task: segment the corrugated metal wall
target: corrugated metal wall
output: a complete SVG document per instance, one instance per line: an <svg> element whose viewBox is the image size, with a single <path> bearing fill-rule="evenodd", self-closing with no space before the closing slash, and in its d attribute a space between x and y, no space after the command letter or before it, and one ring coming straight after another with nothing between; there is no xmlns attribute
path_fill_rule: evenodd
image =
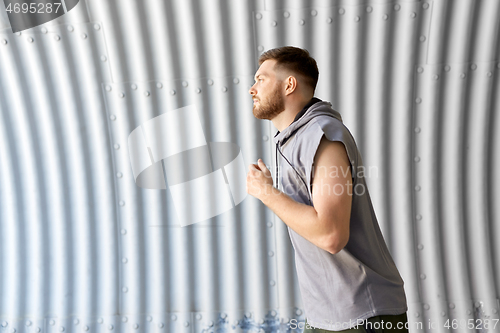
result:
<svg viewBox="0 0 500 333"><path fill-rule="evenodd" d="M75 9L55 21L13 35L4 8L0 6L0 258L0 332L130 331L189 332L285 331L291 318L305 321L294 268L293 253L285 225L251 195L233 209L204 222L179 228L170 191L137 187L126 148L129 132L152 118L186 105L196 105L206 141L237 143L247 165L262 157L270 167L274 160L271 136L275 130L270 122L254 119L249 91L260 53L269 48L291 45L307 48L318 61L320 76L316 97L332 102L355 137L363 156L371 195L383 233L404 280L412 332L430 331L429 321L438 332L448 331L454 320L499 319L500 261L500 98L500 2L496 0L397 1L265 0L119 1L81 0ZM189 139L189 131L180 129L176 136ZM475 331L457 324L459 333Z"/></svg>

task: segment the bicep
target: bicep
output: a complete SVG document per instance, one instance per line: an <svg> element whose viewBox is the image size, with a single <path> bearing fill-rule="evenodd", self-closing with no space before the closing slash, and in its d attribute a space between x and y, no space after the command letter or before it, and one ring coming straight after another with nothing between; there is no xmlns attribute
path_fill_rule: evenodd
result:
<svg viewBox="0 0 500 333"><path fill-rule="evenodd" d="M319 219L325 223L330 224L332 232L335 230L348 235L352 198L352 180L350 164L346 149L343 143L339 141L330 141L323 136L321 140L315 155L312 173L312 194L313 204L318 214Z"/></svg>

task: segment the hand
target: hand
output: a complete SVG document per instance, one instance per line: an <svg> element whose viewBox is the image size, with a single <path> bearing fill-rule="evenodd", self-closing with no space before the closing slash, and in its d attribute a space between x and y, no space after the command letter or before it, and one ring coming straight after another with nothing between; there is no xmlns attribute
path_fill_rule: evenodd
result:
<svg viewBox="0 0 500 333"><path fill-rule="evenodd" d="M249 164L249 171L247 175L247 193L261 200L265 194L270 194L273 187L273 182L271 173L263 161L259 159L257 164Z"/></svg>

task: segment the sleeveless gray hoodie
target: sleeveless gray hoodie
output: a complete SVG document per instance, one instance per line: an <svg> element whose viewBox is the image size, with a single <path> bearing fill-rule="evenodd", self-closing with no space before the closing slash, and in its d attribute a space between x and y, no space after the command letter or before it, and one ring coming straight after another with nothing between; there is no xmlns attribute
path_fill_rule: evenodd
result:
<svg viewBox="0 0 500 333"><path fill-rule="evenodd" d="M311 175L315 153L324 134L329 141L339 141L344 144L350 161L353 184L349 242L339 253L332 254L318 247L287 227L295 254L296 270L306 318L309 325L323 329L337 331L354 327L359 321L378 315L397 315L407 311L407 304L402 279L390 254L384 240L377 221L365 181L361 156L353 137L342 121L341 115L333 109L331 103L314 98L308 105L306 111L283 131L276 134L274 140L279 158L279 167L276 173L277 180L281 180L280 189L296 201L313 206L311 190Z"/></svg>

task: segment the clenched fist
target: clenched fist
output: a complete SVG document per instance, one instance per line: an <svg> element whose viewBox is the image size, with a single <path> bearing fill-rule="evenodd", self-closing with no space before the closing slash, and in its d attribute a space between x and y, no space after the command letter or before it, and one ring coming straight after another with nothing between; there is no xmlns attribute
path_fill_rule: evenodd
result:
<svg viewBox="0 0 500 333"><path fill-rule="evenodd" d="M261 200L265 194L270 194L273 189L273 182L271 173L263 161L259 159L257 164L249 164L249 171L247 175L247 193Z"/></svg>

